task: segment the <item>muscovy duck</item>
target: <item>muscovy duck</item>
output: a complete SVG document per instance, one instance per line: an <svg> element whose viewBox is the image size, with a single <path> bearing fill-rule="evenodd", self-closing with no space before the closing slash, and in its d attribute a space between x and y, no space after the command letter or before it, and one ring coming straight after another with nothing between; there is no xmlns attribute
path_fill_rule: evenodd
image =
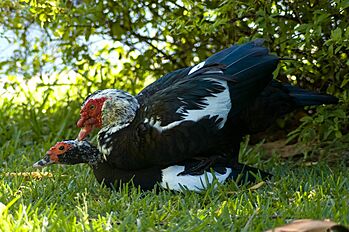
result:
<svg viewBox="0 0 349 232"><path fill-rule="evenodd" d="M81 141L75 140L66 140L58 143L49 149L44 158L32 165L37 168L53 164L65 164L72 165L80 163L86 163L90 165L98 182L112 188L116 188L120 187L122 183L127 183L132 182L135 186L139 187L143 190L150 190L157 186L167 189L178 191L185 189L192 191L200 191L214 184L215 177L219 183L223 183L229 180L236 179L241 173L241 180L251 182L255 182L255 176L251 173L259 173L263 179L271 177L268 174L247 166L236 169L225 165L224 157L220 157L221 162L217 162L212 166L201 169L199 173L182 175L186 170L190 170L193 166L197 166L199 160L188 160L178 164L165 167L154 166L150 168L128 171L114 168L101 157L103 156L97 148L85 140Z"/></svg>
<svg viewBox="0 0 349 232"><path fill-rule="evenodd" d="M261 131L270 126L275 119L302 106L337 103L338 99L332 96L325 94L316 93L272 80L272 73L278 65L279 57L269 54L269 50L262 46L261 39L241 45L236 45L215 54L196 66L178 70L165 76L152 84L135 97L121 90L109 89L96 92L87 97L83 104L77 126L82 128L77 139L83 140L94 128L102 128L98 135L98 147L110 165L124 170L134 170L149 167L153 165L168 165L198 156L211 158L217 155L225 154L233 165L238 165L239 148L242 137L247 134Z"/></svg>

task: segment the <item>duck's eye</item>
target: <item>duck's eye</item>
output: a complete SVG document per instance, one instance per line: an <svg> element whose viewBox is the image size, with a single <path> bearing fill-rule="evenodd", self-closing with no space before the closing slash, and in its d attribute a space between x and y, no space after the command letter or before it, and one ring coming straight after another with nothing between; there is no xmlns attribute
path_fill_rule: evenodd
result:
<svg viewBox="0 0 349 232"><path fill-rule="evenodd" d="M64 146L63 145L58 148L60 150L64 150Z"/></svg>
<svg viewBox="0 0 349 232"><path fill-rule="evenodd" d="M89 109L92 110L96 109L95 108L95 105L91 104L93 105L90 105Z"/></svg>

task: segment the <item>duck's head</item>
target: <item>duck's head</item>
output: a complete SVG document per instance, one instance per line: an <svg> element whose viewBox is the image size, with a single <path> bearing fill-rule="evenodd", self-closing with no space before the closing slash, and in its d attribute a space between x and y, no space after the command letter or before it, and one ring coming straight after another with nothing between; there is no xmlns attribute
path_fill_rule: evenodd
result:
<svg viewBox="0 0 349 232"><path fill-rule="evenodd" d="M97 148L92 145L86 140L81 141L75 140L63 140L65 141L58 142L48 150L44 158L40 160L33 165L35 167L43 167L52 164L66 164L71 165L81 163L87 163L92 165L96 164L102 160L100 153Z"/></svg>
<svg viewBox="0 0 349 232"><path fill-rule="evenodd" d="M86 98L82 105L80 113L80 118L77 123L77 127L81 128L78 138L78 140L82 140L91 132L93 128L101 128L109 125L113 123L114 124L120 125L128 123L134 119L135 113L139 106L137 99L133 96L126 92L121 90L111 89L106 89L104 90L99 90L93 93Z"/></svg>

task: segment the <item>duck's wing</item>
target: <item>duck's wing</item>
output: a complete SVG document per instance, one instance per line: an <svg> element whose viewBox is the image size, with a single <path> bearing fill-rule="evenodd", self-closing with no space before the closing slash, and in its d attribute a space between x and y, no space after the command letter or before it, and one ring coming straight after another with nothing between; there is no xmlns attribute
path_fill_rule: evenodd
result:
<svg viewBox="0 0 349 232"><path fill-rule="evenodd" d="M140 92L136 96L137 100L141 105L148 98L159 91L159 90L164 89L170 86L179 80L187 78L196 71L197 71L204 66L208 66L216 64L221 64L227 67L224 71L224 74L229 75L234 75L238 76L244 74L240 72L251 67L257 64L260 60L261 56L265 57L269 57L267 48L263 47L263 40L257 38L257 40L247 43L239 45L234 45L230 47L220 51L212 55L204 61L194 66L188 67L173 71L158 79L146 87ZM266 66L267 69L271 66Z"/></svg>
<svg viewBox="0 0 349 232"><path fill-rule="evenodd" d="M224 75L220 65L215 66L205 67L189 79L189 78L175 82L173 85L159 91L146 100L141 106L128 130L137 131L137 139L139 142L139 150L144 161L153 164L162 165L166 165L189 158L202 151L212 149L216 140L213 137L218 134L220 129L224 127L231 109L231 103L228 85L234 84L233 79Z"/></svg>

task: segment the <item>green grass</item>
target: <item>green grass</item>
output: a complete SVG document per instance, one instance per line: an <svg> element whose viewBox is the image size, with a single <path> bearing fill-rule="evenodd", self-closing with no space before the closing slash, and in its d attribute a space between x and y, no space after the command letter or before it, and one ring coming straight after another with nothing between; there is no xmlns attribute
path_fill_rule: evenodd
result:
<svg viewBox="0 0 349 232"><path fill-rule="evenodd" d="M0 183L0 201L6 206L0 215L0 231L147 231L260 231L301 218L323 219L327 218L344 225L349 225L349 173L344 165L339 163L330 167L323 161L311 166L307 166L301 162L286 162L274 157L267 161L262 161L260 149L243 149L243 160L274 174L272 181L255 190L250 190L251 185L238 186L233 182L199 193L188 192L184 193L176 193L165 191L159 193L151 192L142 192L128 185L118 191L112 191L99 185L95 180L90 168L86 165L66 166L52 166L42 170L52 172L53 176L40 179L28 178L20 176L4 176L9 172L27 172L36 171L31 165L41 157L47 149L57 141L62 139L74 138L78 131L74 126L78 113L78 104L54 106L43 113L29 106L14 107L10 102L5 102L0 110L0 147L1 174Z"/></svg>

